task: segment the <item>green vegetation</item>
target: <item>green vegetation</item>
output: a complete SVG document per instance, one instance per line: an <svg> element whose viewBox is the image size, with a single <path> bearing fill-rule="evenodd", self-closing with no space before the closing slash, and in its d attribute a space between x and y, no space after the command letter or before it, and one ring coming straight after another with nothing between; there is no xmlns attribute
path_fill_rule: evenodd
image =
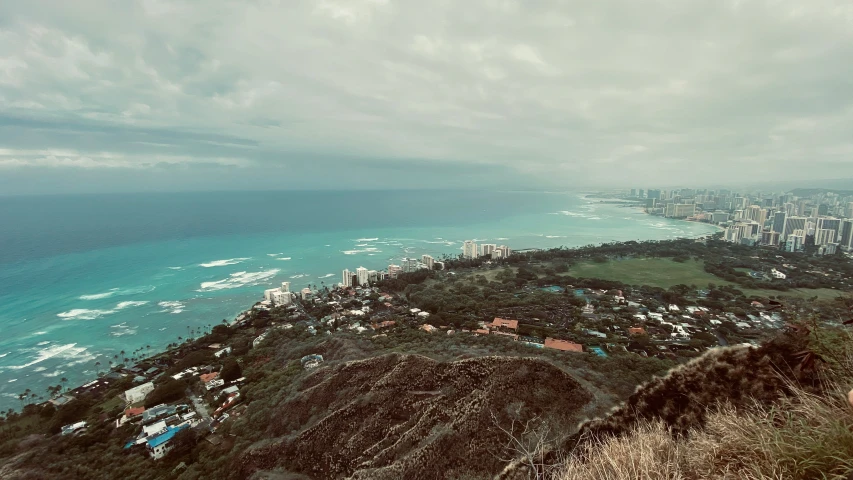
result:
<svg viewBox="0 0 853 480"><path fill-rule="evenodd" d="M665 289L679 284L694 285L701 288L706 287L710 283L722 284L721 279L704 271L702 261L691 260L684 262L677 262L670 258L653 258L642 257L638 258L623 258L610 260L603 263L591 261L579 262L570 268L568 274L575 277L595 278L616 281L630 285L646 285Z"/></svg>
<svg viewBox="0 0 853 480"><path fill-rule="evenodd" d="M781 296L799 298L816 298L820 300L832 300L843 293L837 290L828 288L776 290L741 288L737 283L726 281L706 271L702 260L691 260L679 262L671 258L641 257L637 258L617 258L604 262L586 261L573 265L567 274L575 277L605 279L631 285L643 285L668 289L676 285L693 285L699 288L705 288L710 284L738 287L745 295L762 297ZM746 273L752 270L747 268L734 268L737 271Z"/></svg>

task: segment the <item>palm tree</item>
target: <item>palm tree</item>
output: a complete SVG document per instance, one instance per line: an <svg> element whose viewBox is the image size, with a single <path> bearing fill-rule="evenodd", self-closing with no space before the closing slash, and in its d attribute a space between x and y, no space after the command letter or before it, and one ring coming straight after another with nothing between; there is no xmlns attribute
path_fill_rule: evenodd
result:
<svg viewBox="0 0 853 480"><path fill-rule="evenodd" d="M95 362L95 365L97 373L100 374L100 369L101 363L102 362L99 361Z"/></svg>
<svg viewBox="0 0 853 480"><path fill-rule="evenodd" d="M62 377L60 381L62 385L65 385L68 381L69 380L65 377Z"/></svg>

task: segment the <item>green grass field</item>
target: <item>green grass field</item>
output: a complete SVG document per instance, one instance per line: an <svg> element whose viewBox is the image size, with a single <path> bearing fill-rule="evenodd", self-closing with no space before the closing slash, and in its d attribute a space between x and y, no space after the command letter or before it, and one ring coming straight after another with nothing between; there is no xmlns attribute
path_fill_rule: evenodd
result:
<svg viewBox="0 0 853 480"><path fill-rule="evenodd" d="M567 275L582 278L596 278L621 282L632 285L646 285L667 288L677 284L694 285L700 288L707 287L710 282L719 285L731 285L743 291L746 295L771 296L784 296L804 298L810 298L816 296L821 300L832 299L840 295L839 291L830 289L805 289L782 292L773 290L755 289L744 289L735 284L724 280L704 271L703 262L691 260L681 263L665 258L632 258L621 260L611 260L605 263L586 262L573 266Z"/></svg>

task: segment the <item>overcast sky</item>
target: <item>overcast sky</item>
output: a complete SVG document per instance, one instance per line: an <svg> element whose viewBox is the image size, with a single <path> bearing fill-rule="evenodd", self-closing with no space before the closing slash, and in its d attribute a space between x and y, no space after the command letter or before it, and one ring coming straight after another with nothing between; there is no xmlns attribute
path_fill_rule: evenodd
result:
<svg viewBox="0 0 853 480"><path fill-rule="evenodd" d="M407 188L448 186L507 187L667 186L752 181L853 177L853 4L849 0L697 1L418 0L146 1L32 1L0 1L0 193L248 188Z"/></svg>

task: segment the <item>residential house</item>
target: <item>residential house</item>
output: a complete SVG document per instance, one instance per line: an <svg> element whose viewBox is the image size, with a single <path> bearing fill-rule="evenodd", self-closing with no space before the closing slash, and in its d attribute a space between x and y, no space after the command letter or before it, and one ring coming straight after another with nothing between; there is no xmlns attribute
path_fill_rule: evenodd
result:
<svg viewBox="0 0 853 480"><path fill-rule="evenodd" d="M507 319L497 318L497 316L489 326L490 328L495 329L505 328L510 330L517 331L518 327L518 320Z"/></svg>
<svg viewBox="0 0 853 480"><path fill-rule="evenodd" d="M146 383L125 391L124 396L125 400L129 403L137 403L143 401L148 394L154 390L154 386L153 382L148 382Z"/></svg>

